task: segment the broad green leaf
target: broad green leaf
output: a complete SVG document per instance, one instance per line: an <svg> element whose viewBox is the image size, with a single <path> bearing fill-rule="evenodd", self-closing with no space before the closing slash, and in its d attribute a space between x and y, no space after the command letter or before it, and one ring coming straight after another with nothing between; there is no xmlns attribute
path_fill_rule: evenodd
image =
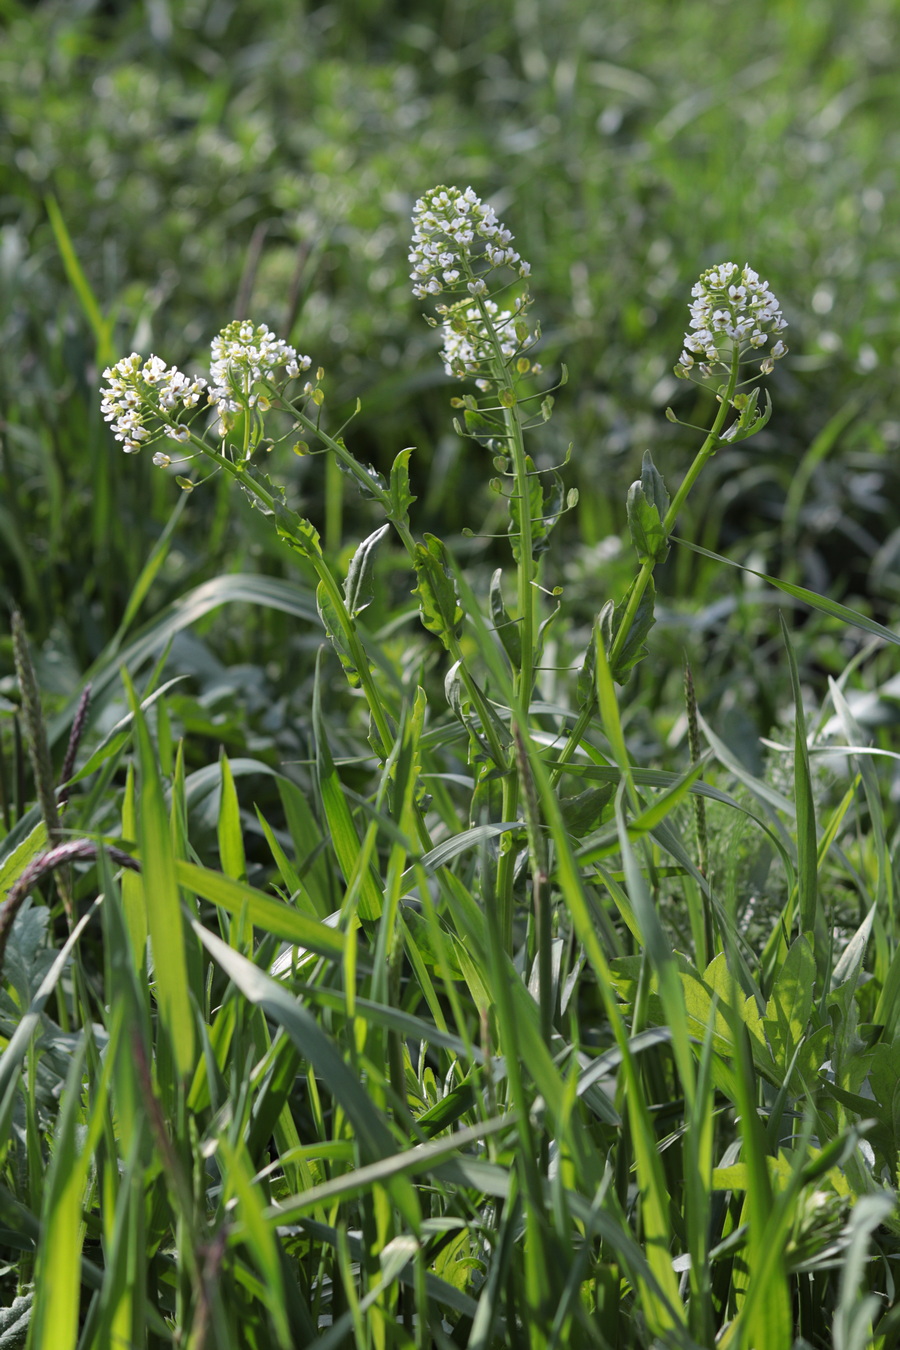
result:
<svg viewBox="0 0 900 1350"><path fill-rule="evenodd" d="M144 970L146 946L149 928L146 908L144 886L141 878L129 869L124 869L121 884L122 905L136 969L140 972ZM129 764L127 774L122 810L122 839L137 845L139 834L137 815L134 764Z"/></svg>
<svg viewBox="0 0 900 1350"><path fill-rule="evenodd" d="M418 597L421 620L426 629L439 637L449 651L452 647L452 638L456 635L464 615L447 561L445 547L439 539L430 534L425 534L423 543L415 544L414 565L417 577L417 585L413 592Z"/></svg>
<svg viewBox="0 0 900 1350"><path fill-rule="evenodd" d="M353 688L358 688L361 682L359 672L337 608L325 582L320 582L316 591L317 608L324 628L338 657L347 680Z"/></svg>
<svg viewBox="0 0 900 1350"><path fill-rule="evenodd" d="M247 874L239 803L228 758L223 752L220 758L221 790L217 832L220 861L223 873L234 880L245 881Z"/></svg>
<svg viewBox="0 0 900 1350"><path fill-rule="evenodd" d="M344 587L344 594L348 612L352 618L362 612L371 602L374 596L374 571L376 554L379 546L390 530L390 525L385 524L364 539L353 554Z"/></svg>
<svg viewBox="0 0 900 1350"><path fill-rule="evenodd" d="M294 782L283 776L278 776L277 784L288 830L294 845L297 866L320 919L337 907L338 898L334 889L334 877L328 861L321 828L304 794Z"/></svg>
<svg viewBox="0 0 900 1350"><path fill-rule="evenodd" d="M786 1072L794 1052L806 1031L813 1005L816 979L816 964L810 944L802 935L794 941L778 974L764 1015L763 1022L774 1058L782 1073Z"/></svg>
<svg viewBox="0 0 900 1350"><path fill-rule="evenodd" d="M175 873L179 885L235 916L245 912L253 926L291 943L332 958L337 958L343 954L344 938L340 933L305 915L296 909L243 883L185 860L175 860Z"/></svg>
<svg viewBox="0 0 900 1350"><path fill-rule="evenodd" d="M4 899L25 869L48 845L46 826L39 818L22 840L5 855L0 863L0 900Z"/></svg>
<svg viewBox="0 0 900 1350"><path fill-rule="evenodd" d="M628 522L632 540L640 563L663 563L668 556L669 546L662 526L670 502L664 483L647 450L643 458L641 479L632 483L627 495L626 505Z"/></svg>
<svg viewBox="0 0 900 1350"><path fill-rule="evenodd" d="M655 587L651 576L648 581L621 648L611 669L614 681L621 685L625 683L629 672L649 653L645 641L655 621L654 609L655 597ZM610 600L603 606L598 617L598 622L608 659L623 620L631 590L617 606Z"/></svg>
<svg viewBox="0 0 900 1350"><path fill-rule="evenodd" d="M409 467L409 461L414 448L410 447L400 451L394 461L391 469L389 490L393 510L397 519L406 521L409 506L418 499L410 490Z"/></svg>

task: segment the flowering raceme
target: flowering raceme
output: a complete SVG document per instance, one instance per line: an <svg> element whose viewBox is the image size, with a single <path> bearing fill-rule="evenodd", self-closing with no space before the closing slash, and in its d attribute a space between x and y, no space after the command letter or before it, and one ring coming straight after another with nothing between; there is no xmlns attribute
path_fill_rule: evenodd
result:
<svg viewBox="0 0 900 1350"><path fill-rule="evenodd" d="M191 378L153 354L145 360L135 352L104 371L101 411L126 453L137 453L144 445L164 437L184 445L193 438L185 414L196 414L202 398L216 409L223 436L238 412L265 411L273 386L279 388L310 368L311 360L271 332L265 324L255 326L247 321L232 321L212 340L210 378ZM305 383L300 396L312 395L317 403L322 400L317 381ZM166 468L174 461L160 450L153 455L153 464Z"/></svg>
<svg viewBox="0 0 900 1350"><path fill-rule="evenodd" d="M436 186L416 202L413 217L412 247L409 256L414 295L418 298L466 289L474 296L488 293L484 276L500 266L515 268L522 279L530 275L530 267L510 245L514 236L497 218L492 207L482 202L469 186L463 192L455 187Z"/></svg>
<svg viewBox="0 0 900 1350"><path fill-rule="evenodd" d="M729 369L735 356L742 357L749 351L760 351L760 374L771 373L775 361L786 354L787 348L778 336L787 326L777 300L767 285L748 264L740 270L735 263L727 262L706 270L692 289L691 320L680 359L674 372L684 379L696 366L702 376L709 376L717 365ZM770 336L777 339L765 352Z"/></svg>
<svg viewBox="0 0 900 1350"><path fill-rule="evenodd" d="M467 306L463 301L459 306L449 309L443 321L443 345L441 356L446 374L463 378L478 375L479 371L487 372L496 353L491 335L488 331L477 306ZM484 304L503 358L507 363L533 346L538 340L538 332L528 330L520 318L525 302L520 299L512 310L502 309L493 301L485 298ZM478 386L484 388L490 383L483 379L476 379ZM541 367L533 365L529 368L536 373Z"/></svg>
<svg viewBox="0 0 900 1350"><path fill-rule="evenodd" d="M142 361L140 354L133 353L103 372L108 387L103 391L101 410L105 420L111 423L115 438L122 443L126 453L136 453L144 443L163 435L173 436L179 440L188 438L187 428L173 428L181 411L192 411L208 387L203 378L192 379L154 355Z"/></svg>
<svg viewBox="0 0 900 1350"><path fill-rule="evenodd" d="M489 205L482 202L472 189L438 186L425 193L415 204L411 252L413 292L418 298L463 293L454 303L438 303L435 308L442 321L443 343L441 354L446 374L460 378L474 377L479 388L485 391L495 384L508 390L521 373L537 374L541 368L523 358L539 339L539 328L530 329L524 319L532 300L526 289L500 305L491 296L487 280L499 269L511 269L519 282L530 275L530 266L511 245L513 236ZM509 285L508 275L500 280L500 289Z"/></svg>
<svg viewBox="0 0 900 1350"><path fill-rule="evenodd" d="M211 367L210 402L214 403L220 416L255 407L260 397L259 385L277 382L276 372L282 366L284 379L293 379L310 368L311 358L297 354L295 348L273 334L264 323L255 327L248 321L232 321L214 338L211 345ZM311 386L303 391L310 392Z"/></svg>

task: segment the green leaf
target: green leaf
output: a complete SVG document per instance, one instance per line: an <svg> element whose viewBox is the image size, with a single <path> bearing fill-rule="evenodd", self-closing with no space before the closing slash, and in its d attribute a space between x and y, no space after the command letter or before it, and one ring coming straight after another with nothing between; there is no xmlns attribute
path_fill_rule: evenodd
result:
<svg viewBox="0 0 900 1350"><path fill-rule="evenodd" d="M800 936L793 943L779 972L766 1008L763 1022L774 1058L782 1072L786 1072L794 1052L806 1030L813 1004L816 975L816 965L812 950L805 936Z"/></svg>
<svg viewBox="0 0 900 1350"><path fill-rule="evenodd" d="M394 1139L387 1122L364 1085L348 1065L341 1049L321 1027L315 1018L281 985L258 969L253 963L194 921L194 931L213 958L246 999L262 1008L291 1038L304 1060L311 1064L319 1078L352 1121L362 1148L369 1157L378 1158L392 1155L395 1150Z"/></svg>
<svg viewBox="0 0 900 1350"><path fill-rule="evenodd" d="M91 681L95 701L108 685L118 678L120 665L133 673L147 660L162 651L174 635L196 624L202 617L226 603L234 602L243 603L253 608L271 608L313 625L317 623L316 606L308 589L294 581L249 574L223 574L191 590L167 607L151 622L119 653L113 644L109 645L91 667L83 681ZM70 727L79 701L80 689L62 712L50 720L48 737L51 747Z"/></svg>
<svg viewBox="0 0 900 1350"><path fill-rule="evenodd" d="M390 530L390 524L385 524L371 534L358 546L351 560L344 588L344 593L347 609L351 617L355 617L370 604L374 596L374 588L373 579L376 553L379 545Z"/></svg>
<svg viewBox="0 0 900 1350"><path fill-rule="evenodd" d="M333 959L341 958L344 948L344 938L342 934L288 905L241 882L184 860L176 860L175 869L178 882L181 886L229 913L236 916L244 912L253 926L282 939Z"/></svg>
<svg viewBox="0 0 900 1350"><path fill-rule="evenodd" d="M121 884L122 905L136 971L143 972L148 931L148 922L142 878L129 869L124 869ZM134 764L129 763L122 809L122 836L125 841L133 841L136 846L139 835L137 813Z"/></svg>
<svg viewBox="0 0 900 1350"><path fill-rule="evenodd" d="M317 585L316 598L319 615L346 677L352 688L359 688L361 683L359 672L341 622L341 618L325 583L321 582Z"/></svg>
<svg viewBox="0 0 900 1350"><path fill-rule="evenodd" d="M797 859L797 881L801 932L810 934L813 938L817 966L820 976L824 975L829 958L825 918L818 901L818 847L815 812L806 735L806 725L798 669L784 616L780 614L781 628L787 651L795 708L794 765L794 794L796 810Z"/></svg>
<svg viewBox="0 0 900 1350"><path fill-rule="evenodd" d="M521 638L519 626L510 616L505 606L502 591L502 569L498 568L492 575L489 591L491 616L495 629L503 647L514 669L518 670L521 664Z"/></svg>
<svg viewBox="0 0 900 1350"><path fill-rule="evenodd" d="M576 690L579 707L583 710L593 707L596 702L596 639L595 634L592 630L591 640L588 645L583 662L578 672Z"/></svg>
<svg viewBox="0 0 900 1350"><path fill-rule="evenodd" d="M341 782L336 770L327 737L327 729L321 708L321 658L317 659L312 714L318 787L336 858L348 884L356 873L360 852L360 841ZM383 909L382 893L370 867L366 864L360 880L359 913L362 920L378 919Z"/></svg>
<svg viewBox="0 0 900 1350"><path fill-rule="evenodd" d="M297 552L306 557L322 557L322 551L319 533L310 521L286 510L284 519L279 519L277 526L278 532Z"/></svg>
<svg viewBox="0 0 900 1350"><path fill-rule="evenodd" d="M614 681L621 685L625 683L629 672L649 653L645 641L655 621L654 611L655 589L651 576L648 581L624 644L611 671ZM627 608L630 591L621 603L615 606L611 600L605 604L598 617L598 621L605 649L608 657Z"/></svg>
<svg viewBox="0 0 900 1350"><path fill-rule="evenodd" d="M602 820L607 817L606 809L613 795L614 788L612 784L607 784L585 790L571 797L560 799L560 808L571 838L576 841L581 839Z"/></svg>
<svg viewBox="0 0 900 1350"><path fill-rule="evenodd" d="M824 614L851 626L857 627L882 639L891 645L900 646L900 634L853 609L808 589L758 571L677 536L670 536L671 541L709 559L757 577L774 587Z"/></svg>
<svg viewBox="0 0 900 1350"><path fill-rule="evenodd" d="M161 784L148 730L134 687L123 668L122 676L134 718L134 732L140 776L140 796L138 806L138 834L143 866L142 880L151 942L160 1021L167 1034L178 1073L184 1078L194 1067L194 1019L189 990L184 927L171 832Z"/></svg>
<svg viewBox="0 0 900 1350"><path fill-rule="evenodd" d="M46 825L40 818L30 831L0 862L0 899L4 899L9 890L13 887L23 871L48 845Z"/></svg>
<svg viewBox="0 0 900 1350"><path fill-rule="evenodd" d="M278 1345L284 1350L290 1350L294 1344L287 1319L284 1284L277 1239L264 1214L263 1192L255 1182L254 1169L242 1138L233 1145L224 1133L217 1141L217 1153L221 1159L221 1171L224 1190L223 1199L227 1201L232 1195L237 1201L236 1217L244 1228L246 1245L271 1296L267 1303L274 1325Z"/></svg>
<svg viewBox="0 0 900 1350"><path fill-rule="evenodd" d="M391 468L389 490L391 502L396 518L400 520L407 520L409 506L418 499L411 493L408 467L413 448L402 449L396 457Z"/></svg>
<svg viewBox="0 0 900 1350"><path fill-rule="evenodd" d="M115 724L91 754L80 770L69 781L75 783L91 775L126 745L131 736L133 714L129 713ZM174 686L182 682L188 676L180 675L168 681L141 702L141 709L146 712Z"/></svg>
<svg viewBox="0 0 900 1350"><path fill-rule="evenodd" d="M112 362L115 358L112 340L115 322L115 313L103 315L78 258L70 233L56 199L51 193L45 197L45 206L58 249L70 284L76 295L91 329L95 341L97 365L102 368Z"/></svg>
<svg viewBox="0 0 900 1350"><path fill-rule="evenodd" d="M415 543L414 565L418 581L413 593L418 596L421 620L426 629L439 637L448 650L453 649L452 637L456 635L464 616L453 579L447 562L445 546L438 538L430 534L425 534L423 543Z"/></svg>
<svg viewBox="0 0 900 1350"><path fill-rule="evenodd" d="M765 427L772 414L772 404L768 390L765 391L766 407L760 412L757 406L759 391L758 385L746 397L746 401L740 409L739 419L720 437L719 445L732 445L754 435Z"/></svg>
<svg viewBox="0 0 900 1350"><path fill-rule="evenodd" d="M353 478L362 497L371 500L381 500L387 491L387 485L382 474L375 469L373 465L357 460L347 451L348 456L353 459L356 466L354 470L339 457L335 460L342 472ZM337 438L340 445L346 451L346 446L341 438Z"/></svg>
<svg viewBox="0 0 900 1350"><path fill-rule="evenodd" d="M669 555L669 545L663 529L665 512L661 513L656 500L668 502L668 494L648 452L644 457L644 473L638 481L631 484L626 501L627 519L633 543L640 563L664 563Z"/></svg>
<svg viewBox="0 0 900 1350"><path fill-rule="evenodd" d="M221 788L217 833L220 860L223 872L235 880L246 880L246 866L239 804L233 777L228 759L223 750L220 758Z"/></svg>

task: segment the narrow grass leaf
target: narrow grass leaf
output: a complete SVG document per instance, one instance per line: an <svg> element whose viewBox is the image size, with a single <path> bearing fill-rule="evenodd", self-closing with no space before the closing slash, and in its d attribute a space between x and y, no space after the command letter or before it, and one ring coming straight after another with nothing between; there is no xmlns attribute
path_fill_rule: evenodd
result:
<svg viewBox="0 0 900 1350"><path fill-rule="evenodd" d="M817 968L820 979L824 977L828 959L828 946L824 915L819 904L818 889L818 846L814 803L807 745L806 723L798 670L786 622L782 613L780 621L788 658L795 709L794 766L794 790L797 843L797 878L800 930L812 936Z"/></svg>
<svg viewBox="0 0 900 1350"><path fill-rule="evenodd" d="M900 635L857 611L808 589L755 570L684 539L673 535L670 541L717 562L754 576L816 610L845 624L859 628L874 635L893 645L900 645Z"/></svg>
<svg viewBox="0 0 900 1350"><path fill-rule="evenodd" d="M97 364L102 368L113 360L115 355L112 339L115 322L115 313L104 316L82 268L64 218L55 197L49 193L45 198L45 206L57 245L69 282L77 296L83 312L91 328L95 343Z"/></svg>
<svg viewBox="0 0 900 1350"><path fill-rule="evenodd" d="M142 860L142 876L161 1024L166 1030L178 1075L185 1078L194 1068L195 1029L189 989L184 927L170 826L161 784L147 726L133 686L123 668L122 675L134 717L134 732L140 772L140 797L138 805L139 838Z"/></svg>
<svg viewBox="0 0 900 1350"><path fill-rule="evenodd" d="M222 1173L226 1196L233 1196L238 1200L237 1217L244 1231L244 1240L268 1291L267 1308L272 1318L278 1345L284 1350L291 1350L293 1343L285 1309L285 1293L279 1249L272 1226L265 1218L265 1208L259 1186L253 1185L254 1170L249 1162L245 1145L239 1140L234 1146L223 1133L219 1138L216 1151L222 1162Z"/></svg>
<svg viewBox="0 0 900 1350"><path fill-rule="evenodd" d="M336 858L348 885L355 872L360 851L360 840L331 753L321 705L322 656L321 649L317 660L312 713L315 742L317 779L324 813L327 821ZM363 920L377 919L382 912L383 902L381 893L371 868L367 866L360 878L359 888L358 913Z"/></svg>
<svg viewBox="0 0 900 1350"><path fill-rule="evenodd" d="M195 921L192 926L199 939L246 999L259 1007L288 1034L305 1060L313 1066L317 1076L328 1088L352 1121L363 1149L371 1157L384 1156L395 1151L394 1139L386 1119L374 1104L363 1083L351 1072L339 1048L307 1010L280 985Z"/></svg>

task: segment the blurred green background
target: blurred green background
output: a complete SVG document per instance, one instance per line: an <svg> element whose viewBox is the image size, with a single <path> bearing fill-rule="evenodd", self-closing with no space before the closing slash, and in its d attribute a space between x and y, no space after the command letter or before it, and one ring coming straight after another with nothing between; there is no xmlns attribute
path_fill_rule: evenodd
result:
<svg viewBox="0 0 900 1350"><path fill-rule="evenodd" d="M461 539L460 528L499 529L480 453L456 436L435 336L410 293L406 256L411 205L434 182L469 184L496 206L531 264L547 379L565 362L570 376L536 451L552 463L574 446L566 481L581 490L581 505L558 529L547 580L566 580L573 615L584 622L627 583L631 565L617 554L626 491L648 446L671 484L697 449L691 432L665 421L666 405L692 423L710 417L709 397L673 378L693 280L714 261L749 261L770 283L788 316L791 353L768 383L777 410L765 434L713 461L687 511L681 533L747 562L860 605L889 622L900 594L898 343L900 92L896 0L777 0L740 6L715 0L350 0L329 4L215 0L2 4L0 59L0 380L2 384L0 559L3 602L22 606L51 692L70 692L116 631L138 574L177 501L173 479L117 449L99 415L99 370L133 348L188 367L205 364L210 336L236 315L264 321L325 367L331 427L363 403L347 433L356 452L384 469L401 447L414 444L415 527L438 531L476 563L493 561L493 542ZM197 582L237 569L281 573L286 561L266 530L221 483L191 495L140 615L144 619ZM750 617L721 637L737 576L680 553L661 576L662 602L725 664L756 642ZM231 617L216 639L222 660L265 662L262 633L286 641L275 620ZM323 459L295 459L285 447L271 466L321 524ZM365 504L347 496L347 544L374 526ZM86 285L78 289L59 243L67 231Z"/></svg>

